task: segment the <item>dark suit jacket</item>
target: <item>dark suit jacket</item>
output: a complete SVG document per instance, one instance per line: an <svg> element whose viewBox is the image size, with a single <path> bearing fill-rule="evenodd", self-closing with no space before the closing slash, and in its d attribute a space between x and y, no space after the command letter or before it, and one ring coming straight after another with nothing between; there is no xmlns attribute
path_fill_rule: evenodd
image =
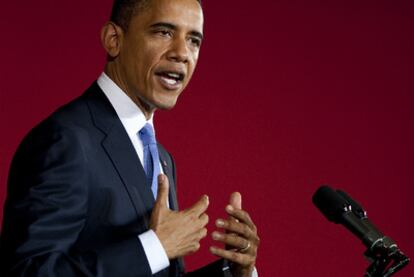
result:
<svg viewBox="0 0 414 277"><path fill-rule="evenodd" d="M138 157L126 132L114 109L97 84L95 82L83 95L58 110L31 131L24 139L16 153L11 166L8 184L8 194L4 210L4 219L0 245L2 276L105 276L128 277L151 276L151 272L145 253L137 235L147 231L154 200L150 187L146 182L145 174ZM170 180L170 204L173 209L178 209L175 187L175 168L171 155L159 144L160 157L164 172ZM190 276L223 276L223 262L219 261L199 271L190 274ZM182 276L184 271L181 260L173 260L168 268L155 276Z"/></svg>

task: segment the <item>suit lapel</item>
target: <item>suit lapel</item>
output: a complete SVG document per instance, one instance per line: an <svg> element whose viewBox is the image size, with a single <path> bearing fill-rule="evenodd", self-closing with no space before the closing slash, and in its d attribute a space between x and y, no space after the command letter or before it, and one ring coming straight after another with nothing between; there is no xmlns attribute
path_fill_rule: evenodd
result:
<svg viewBox="0 0 414 277"><path fill-rule="evenodd" d="M146 184L145 173L133 146L124 128L115 111L109 101L95 82L90 89L86 92L86 96L93 120L97 128L101 130L106 136L102 142L102 146L108 155L120 177L124 186L128 193L138 216L140 217L144 215L144 219L148 226L151 211L154 204L154 198L150 186Z"/></svg>
<svg viewBox="0 0 414 277"><path fill-rule="evenodd" d="M86 91L85 95L95 126L106 135L102 142L102 146L108 155L121 179L124 186L129 195L135 210L138 217L142 217L148 229L152 209L154 205L154 198L149 184L146 183L145 172L130 140L120 120L112 106L96 82ZM171 209L178 210L175 179L175 168L171 157L165 149L160 145L158 145L161 165L165 174L169 180L169 200ZM171 261L169 272L173 276L179 276L183 275L184 269L183 259Z"/></svg>

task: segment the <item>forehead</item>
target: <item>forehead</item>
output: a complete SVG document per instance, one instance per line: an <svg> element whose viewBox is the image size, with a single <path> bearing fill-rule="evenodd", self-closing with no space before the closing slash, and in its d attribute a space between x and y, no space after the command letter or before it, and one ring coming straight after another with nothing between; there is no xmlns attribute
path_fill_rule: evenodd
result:
<svg viewBox="0 0 414 277"><path fill-rule="evenodd" d="M144 27L148 27L156 23L169 23L180 28L192 31L196 31L202 33L203 25L203 14L201 6L197 0L150 0L146 7L131 19L131 25L138 24Z"/></svg>

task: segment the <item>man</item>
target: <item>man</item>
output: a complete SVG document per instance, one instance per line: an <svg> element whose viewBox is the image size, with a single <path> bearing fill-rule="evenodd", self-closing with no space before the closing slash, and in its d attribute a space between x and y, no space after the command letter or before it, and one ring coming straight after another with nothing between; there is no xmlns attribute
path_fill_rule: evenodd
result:
<svg viewBox="0 0 414 277"><path fill-rule="evenodd" d="M175 188L175 168L172 158L161 145L156 145L152 120L155 109L171 109L191 78L196 65L203 36L203 15L200 2L195 0L115 0L111 20L103 27L101 35L102 43L108 55L105 71L99 78L82 96L61 108L30 132L19 147L11 166L1 242L2 276L181 276L185 273L181 258L198 251L200 240L206 236L208 197L204 196L188 210L178 211ZM222 231L213 232L213 239L225 243L226 249L211 247L210 252L224 259L192 273L187 276L252 276L259 242L256 228L247 213L241 209L241 195L234 192L226 209L230 218L217 220L216 224Z"/></svg>

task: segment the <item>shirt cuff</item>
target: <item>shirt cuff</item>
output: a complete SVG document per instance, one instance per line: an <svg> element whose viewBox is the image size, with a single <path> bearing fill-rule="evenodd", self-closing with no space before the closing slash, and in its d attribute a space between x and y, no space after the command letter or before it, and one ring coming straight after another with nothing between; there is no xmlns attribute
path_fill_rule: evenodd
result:
<svg viewBox="0 0 414 277"><path fill-rule="evenodd" d="M153 230L149 230L137 236L140 240L147 258L149 264L153 275L166 268L170 265L168 257L160 241L157 236Z"/></svg>
<svg viewBox="0 0 414 277"><path fill-rule="evenodd" d="M258 273L256 267L254 267L254 269L252 273L252 277L258 277Z"/></svg>

